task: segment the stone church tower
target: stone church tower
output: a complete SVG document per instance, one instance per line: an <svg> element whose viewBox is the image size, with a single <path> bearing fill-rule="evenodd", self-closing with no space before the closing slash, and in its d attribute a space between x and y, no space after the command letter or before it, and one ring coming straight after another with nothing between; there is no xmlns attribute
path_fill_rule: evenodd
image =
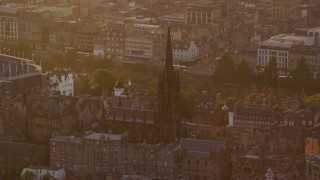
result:
<svg viewBox="0 0 320 180"><path fill-rule="evenodd" d="M173 67L173 58L171 41L170 28L168 28L167 44L166 49L165 69L161 72L159 77L158 94L157 117L155 124L155 130L157 134L157 141L159 142L168 143L172 142L181 138L181 128L180 105L180 81L179 72L175 71Z"/></svg>

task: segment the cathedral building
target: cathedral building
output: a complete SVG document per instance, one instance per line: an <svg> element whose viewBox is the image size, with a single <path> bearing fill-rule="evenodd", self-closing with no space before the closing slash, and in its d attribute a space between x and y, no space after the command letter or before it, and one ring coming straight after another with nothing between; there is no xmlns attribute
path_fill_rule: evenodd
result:
<svg viewBox="0 0 320 180"><path fill-rule="evenodd" d="M160 72L159 81L157 103L154 103L156 107L150 106L148 108L130 107L124 105L125 98L118 101L123 103L112 103L107 106L109 110L106 114L106 126L108 130L114 133L128 133L130 138L129 141L133 143L143 142L152 143L162 143L167 144L180 139L181 137L181 128L180 105L180 84L179 73L173 69L173 56L170 29L168 29L168 33L166 53L165 67L161 73Z"/></svg>
<svg viewBox="0 0 320 180"><path fill-rule="evenodd" d="M180 105L180 81L179 72L174 70L173 65L173 57L171 41L170 28L168 28L167 44L166 51L165 68L162 72L159 77L158 96L157 114L157 118L155 124L155 129L157 133L157 141L159 142L168 143L172 142L181 138L181 128Z"/></svg>

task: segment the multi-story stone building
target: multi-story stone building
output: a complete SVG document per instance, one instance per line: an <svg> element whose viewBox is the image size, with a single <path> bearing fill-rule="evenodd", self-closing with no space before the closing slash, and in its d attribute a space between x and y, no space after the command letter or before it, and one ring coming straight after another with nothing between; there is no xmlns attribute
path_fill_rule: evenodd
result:
<svg viewBox="0 0 320 180"><path fill-rule="evenodd" d="M63 167L71 174L83 176L88 175L104 175L116 173L121 173L123 169L122 150L122 145L126 139L126 135L111 134L97 133L89 133L81 137L67 136L56 136L50 139L50 165L53 167Z"/></svg>
<svg viewBox="0 0 320 180"><path fill-rule="evenodd" d="M234 134L234 130L230 127L226 127L222 126L221 127L210 125L197 123L183 122L182 123L182 137L185 138L190 138L206 140L216 140L228 142L233 142L234 137L233 132Z"/></svg>
<svg viewBox="0 0 320 180"><path fill-rule="evenodd" d="M271 15L272 23L274 24L281 23L287 21L291 18L291 19L299 17L300 13L301 3L300 5L301 0L293 0L289 1L277 0L272 0L271 7Z"/></svg>
<svg viewBox="0 0 320 180"><path fill-rule="evenodd" d="M123 54L124 56L125 48L126 32L124 23L120 22L117 22L113 23L109 23L106 28L106 29L97 35L95 42L94 54L95 56L99 56L105 58L111 59L115 61L121 61L124 59ZM102 50L101 54L98 48L101 47Z"/></svg>
<svg viewBox="0 0 320 180"><path fill-rule="evenodd" d="M78 129L79 125L77 122L76 114L72 106L73 100L69 98L60 99L60 95L55 95L52 100L43 97L43 99L40 97L30 97L27 102L28 106L27 121L27 133L28 137L38 141L47 142L50 138L56 134L61 135L67 135L73 133Z"/></svg>
<svg viewBox="0 0 320 180"><path fill-rule="evenodd" d="M120 135L116 134L90 133L80 137L70 136L56 136L50 139L50 166L59 168L64 167L69 174L85 177L89 175L107 176L107 177L138 174L140 175L161 178L167 177L176 179L177 177L208 179L222 179L227 168L228 152L224 142L220 141L214 141L190 139L183 139L177 142L173 142L167 145L161 144L147 144L146 142L133 144L127 142L127 134Z"/></svg>
<svg viewBox="0 0 320 180"><path fill-rule="evenodd" d="M156 116L155 109L151 109L133 108L122 106L115 105L108 107L109 111L107 114L106 122L105 123L107 127L114 132L119 133L123 133L127 132L131 135L128 138L129 141L135 143L147 141L148 143L152 143L156 141L157 137L156 133L154 131L154 124ZM124 100L119 100L120 104L125 103Z"/></svg>
<svg viewBox="0 0 320 180"><path fill-rule="evenodd" d="M133 17L126 19L125 24L126 35L125 46L125 53L127 61L135 61L133 60L142 61L151 61L164 62L165 50L165 42L166 36L164 32L159 25L155 25L149 24L150 18L138 18Z"/></svg>
<svg viewBox="0 0 320 180"><path fill-rule="evenodd" d="M283 29L284 30L289 28L287 27L293 27L295 26L297 21L299 21L301 13L301 0L286 1L278 0L258 0L256 3L256 9L258 10L259 14L259 18L261 23L269 23L275 25L277 25Z"/></svg>
<svg viewBox="0 0 320 180"><path fill-rule="evenodd" d="M270 129L273 125L274 124L274 120L272 114L272 109L263 108L243 107L239 107L234 117L234 127L251 128L266 128Z"/></svg>
<svg viewBox="0 0 320 180"><path fill-rule="evenodd" d="M318 113L314 113L310 111L304 109L300 109L296 111L294 110L290 110L290 109L284 112L285 116L281 123L282 124L283 124L290 127L298 127L311 128L315 126L315 125L319 123L319 117Z"/></svg>
<svg viewBox="0 0 320 180"><path fill-rule="evenodd" d="M182 139L178 142L174 142L166 146L158 151L157 164L157 177L161 178L182 179L223 179L228 173L229 168L227 164L228 160L228 151L223 141L197 140L199 139Z"/></svg>
<svg viewBox="0 0 320 180"><path fill-rule="evenodd" d="M48 156L48 151L47 147L43 146L39 146L32 144L17 143L1 142L0 145L0 178L3 179L13 179L17 176L19 176L21 172L24 167L35 166L47 166L49 163L47 158Z"/></svg>
<svg viewBox="0 0 320 180"><path fill-rule="evenodd" d="M260 14L261 15L266 17L270 15L271 15L272 11L272 0L258 0L256 3L256 8Z"/></svg>
<svg viewBox="0 0 320 180"><path fill-rule="evenodd" d="M99 8L95 8L90 17L95 21L101 21L109 23L114 23L123 21L126 16L126 14L129 12L122 11L118 8L116 8L113 6L108 7L102 6L97 7Z"/></svg>
<svg viewBox="0 0 320 180"><path fill-rule="evenodd" d="M51 15L49 10L43 9L32 9L26 8L21 10L19 13L19 21L18 25L19 27L19 31L18 35L19 39L25 42L31 46L33 50L41 51L39 50L46 50L49 43L49 25L48 23L50 19Z"/></svg>
<svg viewBox="0 0 320 180"><path fill-rule="evenodd" d="M11 102L3 102L2 106L0 108L0 140L7 142L21 142L24 140L25 136L24 132L26 129L26 107L23 101L23 96L19 96L17 99L12 101L8 100ZM8 101L6 96L5 98L4 96L3 101ZM11 105L9 105L5 104L7 103Z"/></svg>
<svg viewBox="0 0 320 180"><path fill-rule="evenodd" d="M70 21L56 20L52 20L50 26L50 33L49 37L50 45L50 49L53 50L63 52L65 52L65 48L68 47L74 48L76 46L75 41L76 41L77 23L76 21Z"/></svg>
<svg viewBox="0 0 320 180"><path fill-rule="evenodd" d="M124 174L138 174L145 175L154 176L156 175L157 165L157 152L164 146L160 144L149 144L145 143L141 143L133 144L129 143L122 146L122 150L123 170Z"/></svg>
<svg viewBox="0 0 320 180"><path fill-rule="evenodd" d="M80 96L76 96L77 100L74 106L74 109L77 115L77 117L79 124L79 129L84 130L88 130L90 129L92 124L99 122L104 118L103 116L105 111L104 110L103 100L99 97L92 96L86 95L82 95Z"/></svg>
<svg viewBox="0 0 320 180"><path fill-rule="evenodd" d="M175 41L177 42L173 42L173 54L174 62L177 64L181 63L182 64L189 64L195 61L199 58L200 54L199 52L199 48L198 44L193 41L187 42L179 41Z"/></svg>
<svg viewBox="0 0 320 180"><path fill-rule="evenodd" d="M259 45L257 60L257 65L258 69L267 66L268 62L272 57L276 58L279 71L278 70L278 74L286 75L288 72L293 70L296 66L300 57L305 57L308 64L313 73L315 74L319 71L320 63L317 58L318 56L317 51L319 44L319 40L320 28L313 28L307 30L301 29L297 29L294 34L282 34L272 37L268 40L261 42ZM309 49L311 51L303 50L305 49Z"/></svg>
<svg viewBox="0 0 320 180"><path fill-rule="evenodd" d="M272 174L273 179L290 179L305 180L305 161L300 157L294 157L282 155L274 155L270 154L269 150L270 150L268 146L262 144L257 150L262 152L258 155L253 155L249 154L238 157L235 165L233 173L233 177L240 180L255 179L266 179L267 175L265 172L268 168L272 168L272 172L275 174ZM261 154L264 153L265 155Z"/></svg>
<svg viewBox="0 0 320 180"><path fill-rule="evenodd" d="M2 6L1 8L0 6L0 20L1 18L0 25L0 40L3 42L13 42L17 41L19 37L18 34L18 26L19 8L9 7Z"/></svg>
<svg viewBox="0 0 320 180"><path fill-rule="evenodd" d="M218 1L213 1L201 0L188 4L186 9L185 12L185 23L188 24L209 24L214 23L215 19L223 17L227 15L227 1L220 0Z"/></svg>
<svg viewBox="0 0 320 180"><path fill-rule="evenodd" d="M155 46L155 42L152 36L142 35L139 36L135 35L130 35L126 38L125 43L125 53L128 58L129 59L130 59L134 58L140 60L147 60L151 61L154 56Z"/></svg>
<svg viewBox="0 0 320 180"><path fill-rule="evenodd" d="M96 35L99 33L100 29L96 24L79 24L79 28L77 28L77 35L76 41L77 45L77 49L81 51L92 53L94 49L94 44Z"/></svg>

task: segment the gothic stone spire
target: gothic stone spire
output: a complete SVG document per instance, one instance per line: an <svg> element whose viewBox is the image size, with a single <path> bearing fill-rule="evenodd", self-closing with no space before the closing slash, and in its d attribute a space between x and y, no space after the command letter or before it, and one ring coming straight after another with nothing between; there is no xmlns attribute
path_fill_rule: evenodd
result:
<svg viewBox="0 0 320 180"><path fill-rule="evenodd" d="M166 51L165 68L169 76L172 77L173 71L173 60L172 45L171 40L170 27L168 27L168 28L167 40Z"/></svg>

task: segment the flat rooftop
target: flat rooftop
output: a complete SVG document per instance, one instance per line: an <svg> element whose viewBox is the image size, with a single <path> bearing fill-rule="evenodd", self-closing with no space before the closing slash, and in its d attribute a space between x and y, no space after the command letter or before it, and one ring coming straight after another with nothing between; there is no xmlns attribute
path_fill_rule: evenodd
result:
<svg viewBox="0 0 320 180"><path fill-rule="evenodd" d="M283 48L289 48L293 45L314 45L315 43L315 37L313 36L307 36L291 34L280 34L260 43L260 46L276 47Z"/></svg>
<svg viewBox="0 0 320 180"><path fill-rule="evenodd" d="M90 133L90 134L84 137L84 139L100 140L102 139L106 140L110 139L108 140L114 141L118 141L122 139L122 135L118 134L113 134L97 133Z"/></svg>
<svg viewBox="0 0 320 180"><path fill-rule="evenodd" d="M186 6L191 7L195 7L199 8L203 7L206 8L217 7L215 6L220 5L226 1L224 0L200 0L192 3L190 3Z"/></svg>

